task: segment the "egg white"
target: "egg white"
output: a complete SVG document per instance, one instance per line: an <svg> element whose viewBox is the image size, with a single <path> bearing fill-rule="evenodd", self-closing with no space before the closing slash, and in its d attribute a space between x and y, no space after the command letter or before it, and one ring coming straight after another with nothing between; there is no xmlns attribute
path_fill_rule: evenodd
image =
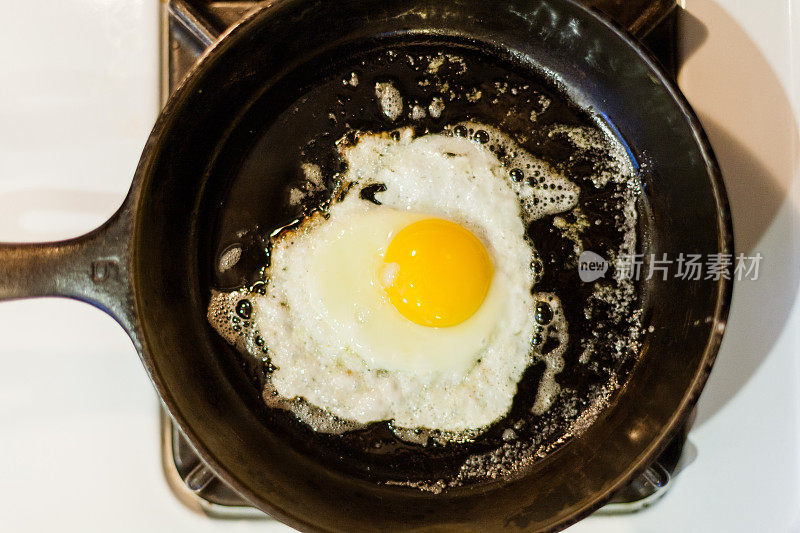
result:
<svg viewBox="0 0 800 533"><path fill-rule="evenodd" d="M308 217L298 228L282 234L273 244L266 295L254 297L254 320L268 349L272 365L271 385L281 398L299 398L341 419L361 423L393 419L395 426L459 432L484 428L508 412L522 374L533 360L531 340L534 334L534 275L530 266L534 250L526 238L521 205L536 194L535 188L509 182L508 170L489 149L472 140L440 133L413 138L409 130L401 130L399 139L384 135L363 135L356 145L342 149L349 168L341 180L351 188L343 201L333 203L327 214ZM490 290L480 309L467 322L448 328L429 328L411 322L395 310L381 286L380 274L385 250L395 233L417 219L442 217L463 225L484 242L496 268ZM357 190L371 183L383 183L387 189L377 196L381 206L359 198ZM577 195L571 188L558 200L568 206ZM565 180L554 177L564 189Z"/></svg>

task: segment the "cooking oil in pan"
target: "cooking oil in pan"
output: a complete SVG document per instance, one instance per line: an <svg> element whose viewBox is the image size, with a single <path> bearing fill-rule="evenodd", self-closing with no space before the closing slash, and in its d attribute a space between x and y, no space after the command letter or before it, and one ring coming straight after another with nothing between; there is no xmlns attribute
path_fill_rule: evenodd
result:
<svg viewBox="0 0 800 533"><path fill-rule="evenodd" d="M466 45L442 54L439 46L410 45L373 52L319 69L325 76L276 115L268 95L248 113L233 138L251 147L246 157L237 159L226 204L239 208L222 210L216 233L218 257L238 245L240 261L222 271L216 269L211 273L213 295L209 316L216 330L238 348L238 355L252 377L257 394L265 394L264 422L279 430L302 450L351 473L378 481L435 491L513 473L551 452L591 423L625 379L636 358L641 327L641 302L635 282L609 275L590 284L580 281L577 270L578 255L589 249L613 264L619 256L636 253L641 199L635 165L621 143L597 117L570 104L555 84ZM299 399L284 402L269 389L269 348L253 326L251 291L261 291L267 282L258 272L268 261L270 236L276 229L322 209L341 185L336 179L345 171L336 143L362 132L390 131L409 126L416 135L441 132L467 137L490 148L507 166L510 183L541 183L552 168L580 189L574 206L563 210L566 200L556 183L545 199L533 197L526 211L527 236L538 249L530 267L535 273L537 293L559 295L557 307L543 299L535 310L536 332L531 341L542 357L525 372L508 415L479 435L450 440L435 431L398 429L390 421L364 425L340 420ZM362 198L375 200L381 184L360 191ZM514 152L519 145L529 157Z"/></svg>

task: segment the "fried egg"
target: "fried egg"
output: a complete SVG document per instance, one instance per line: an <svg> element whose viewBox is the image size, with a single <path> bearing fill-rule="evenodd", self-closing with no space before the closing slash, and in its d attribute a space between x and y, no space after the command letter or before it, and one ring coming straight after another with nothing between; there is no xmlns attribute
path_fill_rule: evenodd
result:
<svg viewBox="0 0 800 533"><path fill-rule="evenodd" d="M265 401L289 409L321 432L340 427L319 422L325 415L352 425L389 420L398 428L427 428L455 434L480 431L508 413L524 370L540 356L535 348L544 328L535 322L537 301L546 301L553 311L549 334L558 338L560 347L542 357L548 368L535 403L545 406L558 390L553 375L559 371L567 330L556 295L535 294L535 248L525 235L525 221L575 206L578 188L525 153L495 130L464 125L441 133L414 137L409 128L386 134L362 134L356 144L340 148L348 170L340 178L342 199L273 238L265 295L253 295L253 321L268 352L272 369ZM520 167L537 166L537 183L522 180L488 147L501 145ZM360 192L375 190L374 198Z"/></svg>

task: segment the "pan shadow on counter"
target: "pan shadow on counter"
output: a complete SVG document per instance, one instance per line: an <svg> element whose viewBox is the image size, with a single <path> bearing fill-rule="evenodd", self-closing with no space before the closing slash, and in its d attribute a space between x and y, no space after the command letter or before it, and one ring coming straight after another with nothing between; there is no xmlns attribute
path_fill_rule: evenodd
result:
<svg viewBox="0 0 800 533"><path fill-rule="evenodd" d="M790 195L798 143L798 133L790 100L774 70L741 25L712 0L697 0L690 5L691 13L683 11L680 18L682 65L679 81L703 123L720 164L732 211L736 253L748 256L762 255L758 280L735 281L732 306L722 347L707 387L700 401L697 424L702 425L729 403L749 381L769 355L785 327L798 291L799 274L792 256L793 224L798 209ZM713 31L709 31L700 20L713 21Z"/></svg>

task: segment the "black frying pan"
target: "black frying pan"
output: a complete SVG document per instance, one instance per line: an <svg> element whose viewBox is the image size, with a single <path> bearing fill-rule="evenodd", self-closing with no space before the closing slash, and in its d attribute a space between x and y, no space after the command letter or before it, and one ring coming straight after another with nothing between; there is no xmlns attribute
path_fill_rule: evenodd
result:
<svg viewBox="0 0 800 533"><path fill-rule="evenodd" d="M240 284L248 279L218 279L209 267L237 224L273 224L271 204L282 174L258 176L259 188L245 170L259 139L267 138L285 109L312 91L330 71L369 50L408 46L451 48L497 58L515 72L549 80L550 86L611 124L639 163L644 190L640 234L645 253L731 253L732 241L728 207L717 165L699 122L678 90L636 41L623 30L571 1L438 1L402 0L393 2L288 0L275 2L245 18L206 54L165 107L146 145L129 194L119 211L104 226L78 239L46 244L1 245L0 299L55 295L88 301L112 315L129 334L168 411L205 461L231 486L260 509L300 529L332 531L390 530L491 531L507 528L539 531L561 529L593 511L658 455L694 405L705 382L721 341L731 293L731 281L654 279L640 287L651 332L647 334L625 385L587 429L516 476L481 482L436 494L383 484L357 476L308 452L264 420L262 405L248 376L204 320L209 289L221 283ZM276 165L291 159L315 119L313 111L303 122L285 124L260 155ZM258 196L246 210L230 196L248 198L248 191ZM380 129L361 105L355 108L365 112L360 127Z"/></svg>

